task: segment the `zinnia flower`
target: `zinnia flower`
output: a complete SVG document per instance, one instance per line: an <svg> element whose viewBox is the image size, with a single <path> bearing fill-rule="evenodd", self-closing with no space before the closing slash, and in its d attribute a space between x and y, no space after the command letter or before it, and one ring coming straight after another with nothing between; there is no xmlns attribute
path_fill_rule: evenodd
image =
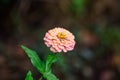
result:
<svg viewBox="0 0 120 80"><path fill-rule="evenodd" d="M49 30L45 35L44 39L45 43L49 48L50 46L50 49L51 51L56 53L57 52L63 52L61 51L65 52L73 50L75 45L75 39L74 41L75 38L73 34L67 30L63 28L56 28Z"/></svg>

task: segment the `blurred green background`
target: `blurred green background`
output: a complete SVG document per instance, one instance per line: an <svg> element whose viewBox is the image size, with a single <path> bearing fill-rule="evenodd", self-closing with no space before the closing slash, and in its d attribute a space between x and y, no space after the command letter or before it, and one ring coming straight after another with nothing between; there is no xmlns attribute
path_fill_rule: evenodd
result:
<svg viewBox="0 0 120 80"><path fill-rule="evenodd" d="M62 27L67 29L72 32L75 36L76 44L75 49L72 51L62 55L59 57L59 61L57 62L52 66L54 74L61 80L120 80L120 15L120 1L118 0L0 0L0 80L24 80L25 77L28 70L31 70L35 79L35 80L39 80L38 79L40 75L37 71L32 65L29 59L22 49L21 50L20 45L25 45L30 48L36 50L39 54L40 58L44 59L47 54L52 52L45 46L43 39L46 32L50 29L56 27Z"/></svg>

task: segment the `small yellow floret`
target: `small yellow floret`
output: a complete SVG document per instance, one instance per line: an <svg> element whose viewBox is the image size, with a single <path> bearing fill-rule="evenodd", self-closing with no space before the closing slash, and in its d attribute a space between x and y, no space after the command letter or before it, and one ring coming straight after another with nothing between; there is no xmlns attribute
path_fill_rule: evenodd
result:
<svg viewBox="0 0 120 80"><path fill-rule="evenodd" d="M62 39L66 38L66 34L62 32L59 32L57 35L58 38Z"/></svg>

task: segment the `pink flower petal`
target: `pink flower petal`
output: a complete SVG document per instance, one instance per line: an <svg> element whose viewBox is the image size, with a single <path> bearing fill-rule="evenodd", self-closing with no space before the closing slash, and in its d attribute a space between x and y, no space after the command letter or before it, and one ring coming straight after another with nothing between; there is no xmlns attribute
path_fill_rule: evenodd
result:
<svg viewBox="0 0 120 80"><path fill-rule="evenodd" d="M73 50L75 45L75 40L73 39L75 39L73 34L71 33L67 30L63 28L56 28L49 30L45 35L44 40L47 47L51 47L50 48L51 51L56 53L57 52L63 52L61 51L65 52Z"/></svg>

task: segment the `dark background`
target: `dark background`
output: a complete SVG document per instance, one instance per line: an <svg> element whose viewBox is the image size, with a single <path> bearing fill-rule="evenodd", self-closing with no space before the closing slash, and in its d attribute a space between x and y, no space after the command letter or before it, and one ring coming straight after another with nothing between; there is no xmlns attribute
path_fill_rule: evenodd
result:
<svg viewBox="0 0 120 80"><path fill-rule="evenodd" d="M65 54L61 56L59 61L55 63L52 67L54 74L61 80L120 80L120 15L120 1L118 0L0 0L0 80L24 80L25 77L28 70L31 70L33 74L34 79L37 80L41 75L32 65L29 59L22 49L21 49L20 45L25 45L28 47L37 51L40 57L40 58L44 59L45 56L50 52L49 48L46 47L43 40L45 34L48 30L53 28L56 27L62 27L67 29L73 33L75 35L76 45L74 50Z"/></svg>

